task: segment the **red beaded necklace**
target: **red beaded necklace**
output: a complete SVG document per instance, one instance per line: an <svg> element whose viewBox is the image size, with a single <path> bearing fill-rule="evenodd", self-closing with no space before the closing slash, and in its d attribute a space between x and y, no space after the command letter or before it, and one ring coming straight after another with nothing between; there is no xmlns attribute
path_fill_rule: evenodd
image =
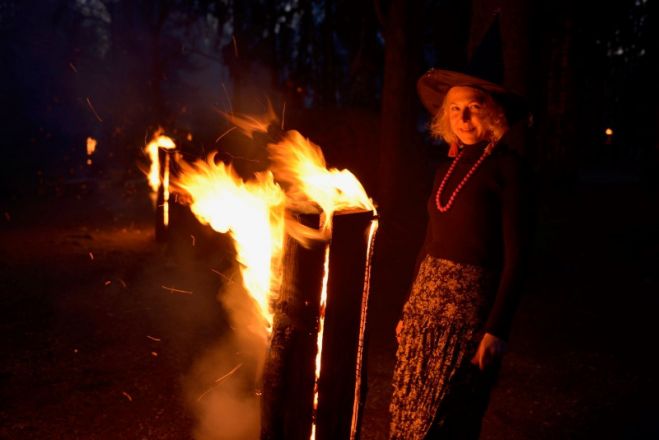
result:
<svg viewBox="0 0 659 440"><path fill-rule="evenodd" d="M440 212L444 213L449 210L453 203L457 194L483 161L491 152L494 145L490 142L485 148L479 159L474 164L454 190L449 199L446 205L442 205L440 200L441 198L441 194L448 179L452 173L459 160L463 155L465 150L463 149L454 160L443 179L436 194L436 199L435 199L437 208Z"/></svg>

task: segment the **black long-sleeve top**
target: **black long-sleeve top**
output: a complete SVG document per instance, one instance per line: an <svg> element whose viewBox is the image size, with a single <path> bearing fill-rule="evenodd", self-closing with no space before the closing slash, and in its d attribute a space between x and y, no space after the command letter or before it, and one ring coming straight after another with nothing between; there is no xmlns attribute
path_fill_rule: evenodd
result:
<svg viewBox="0 0 659 440"><path fill-rule="evenodd" d="M452 160L443 162L437 168L433 190L427 204L429 218L425 240L419 256L419 262L426 254L456 262L479 265L496 271L500 277L494 298L488 298L492 306L485 325L484 331L504 339L508 338L514 312L518 303L530 236L530 187L529 170L520 156L502 144L496 146L462 187L449 210L443 213L437 209L435 196ZM446 183L441 196L441 203L445 206L454 190L481 155L485 145L463 146L463 153Z"/></svg>

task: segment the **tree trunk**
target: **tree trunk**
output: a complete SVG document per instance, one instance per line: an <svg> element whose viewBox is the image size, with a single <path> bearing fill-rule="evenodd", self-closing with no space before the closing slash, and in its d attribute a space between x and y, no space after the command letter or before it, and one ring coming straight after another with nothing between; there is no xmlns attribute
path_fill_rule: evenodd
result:
<svg viewBox="0 0 659 440"><path fill-rule="evenodd" d="M336 27L335 12L333 2L325 1L325 17L322 28L322 51L323 55L322 74L321 104L326 107L332 107L336 105L336 82L334 42L334 35Z"/></svg>
<svg viewBox="0 0 659 440"><path fill-rule="evenodd" d="M521 95L528 97L529 85L530 55L530 28L533 15L532 6L525 0L506 0L502 1L486 0L472 0L472 8L470 32L468 51L470 57L498 15L502 42L503 78L503 85ZM523 151L528 148L527 124L525 120L512 127L507 136L507 141L514 149Z"/></svg>
<svg viewBox="0 0 659 440"><path fill-rule="evenodd" d="M162 92L162 82L165 77L165 71L160 46L161 42L162 30L170 11L169 5L165 2L161 3L151 5L155 10L155 21L150 27L151 73L149 83L154 126L161 126L165 127L169 121Z"/></svg>
<svg viewBox="0 0 659 440"><path fill-rule="evenodd" d="M537 86L543 93L538 95L537 128L537 162L545 175L563 181L572 179L576 170L576 154L574 142L575 131L574 70L571 61L573 49L573 18L570 5L560 5L558 9L547 9L542 11L547 23L543 29L542 52L548 54L536 71Z"/></svg>
<svg viewBox="0 0 659 440"><path fill-rule="evenodd" d="M419 65L421 46L418 33L412 24L416 21L418 8L414 3L403 0L393 0L388 15L385 33L385 69L381 108L380 149L378 169L378 192L377 199L385 212L390 210L403 193L401 184L403 179L410 177L413 154L409 154L414 148L410 145L415 139L415 122L419 106L415 104L416 95L415 84L420 72Z"/></svg>
<svg viewBox="0 0 659 440"><path fill-rule="evenodd" d="M403 0L392 0L385 25L385 67L382 93L377 174L377 189L375 197L382 220L375 257L375 289L373 313L382 317L377 325L384 325L376 330L392 335L391 323L399 314L402 299L407 291L414 259L424 228L423 207L427 192L424 178L426 162L422 160L422 142L416 129L417 117L421 108L416 92L416 81L420 74L421 43L418 33L420 20L416 3Z"/></svg>

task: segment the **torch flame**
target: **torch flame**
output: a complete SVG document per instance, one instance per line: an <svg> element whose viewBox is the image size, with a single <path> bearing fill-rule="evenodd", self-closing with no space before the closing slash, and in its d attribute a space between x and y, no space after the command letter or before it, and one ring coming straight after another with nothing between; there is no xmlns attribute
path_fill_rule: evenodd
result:
<svg viewBox="0 0 659 440"><path fill-rule="evenodd" d="M91 166L92 165L92 161L91 157L95 151L97 143L96 139L95 139L91 137L87 137L86 142L87 162L86 160L87 165Z"/></svg>
<svg viewBox="0 0 659 440"><path fill-rule="evenodd" d="M192 164L181 161L181 172L176 182L177 187L183 189L191 198L191 210L199 220L221 233L229 233L235 243L238 261L241 265L243 284L257 304L264 321L264 326L269 330L272 325L272 313L269 306L273 296L278 293L281 281L281 261L284 239L284 214L285 200L283 191L274 181L272 173L268 171L256 173L254 180L244 181L231 166L220 162L216 164L213 153L206 161L198 161Z"/></svg>
<svg viewBox="0 0 659 440"><path fill-rule="evenodd" d="M168 226L169 222L169 202L170 190L169 186L170 178L170 159L169 155L165 155L162 176L161 178L161 167L159 155L159 149L171 150L176 148L174 141L167 136L163 135L163 131L160 127L154 134L153 138L145 148L145 151L150 158L151 163L150 168L147 174L149 184L152 189L152 200L155 205L158 191L162 185L163 191L163 222L164 226Z"/></svg>
<svg viewBox="0 0 659 440"><path fill-rule="evenodd" d="M95 139L91 137L87 137L86 142L86 147L87 155L90 156L95 152L96 147L97 143L96 139Z"/></svg>
<svg viewBox="0 0 659 440"><path fill-rule="evenodd" d="M177 147L174 142L170 137L163 135L163 129L158 129L154 134L153 138L145 148L145 153L147 153L150 159L151 163L150 169L148 173L148 177L149 183L153 191L157 192L161 184L160 169L160 163L158 153L159 148L168 149L173 149Z"/></svg>

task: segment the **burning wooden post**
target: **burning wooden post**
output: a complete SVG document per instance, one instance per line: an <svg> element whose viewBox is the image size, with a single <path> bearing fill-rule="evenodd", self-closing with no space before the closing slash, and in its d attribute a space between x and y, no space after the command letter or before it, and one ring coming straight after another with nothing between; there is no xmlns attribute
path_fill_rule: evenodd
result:
<svg viewBox="0 0 659 440"><path fill-rule="evenodd" d="M327 244L323 242L315 242L310 249L306 249L298 242L288 237L284 248L282 289L279 300L274 306L275 315L271 342L264 371L262 406L262 440L293 439L308 439L311 432L313 410L315 359L318 328L321 287L323 283L325 250ZM303 216L299 219L305 225L317 228L319 224L318 216Z"/></svg>
<svg viewBox="0 0 659 440"><path fill-rule="evenodd" d="M370 285L370 264L377 222L372 211L335 216L331 243L306 250L293 242L286 250L284 271L285 289L275 315L274 332L264 379L262 425L262 440L316 439L320 440L357 439L363 402L365 331ZM326 307L321 306L323 290L326 297Z"/></svg>
<svg viewBox="0 0 659 440"><path fill-rule="evenodd" d="M365 363L365 332L370 290L370 275L374 242L378 221L372 211L359 214L339 215L334 218L333 238L330 248L329 271L327 290L327 304L321 363L321 372L318 385L319 391L319 399L317 415L317 440L344 439L354 439L358 437L363 400Z"/></svg>
<svg viewBox="0 0 659 440"><path fill-rule="evenodd" d="M193 164L180 161L176 187L188 196L192 213L220 233L229 232L234 240L244 286L261 311L264 348L269 344L262 385L262 438L270 440L311 439L355 439L358 435L362 399L365 332L370 276L370 260L377 223L374 204L356 177L347 170L328 169L321 149L293 129L276 135L268 146L269 168L245 180L229 165L215 161L215 154ZM250 138L256 132L266 133L273 113L271 109L263 118L226 116ZM285 209L304 213L302 222L314 229L305 228L285 213ZM317 242L307 249L293 240Z"/></svg>
<svg viewBox="0 0 659 440"><path fill-rule="evenodd" d="M170 209L169 203L170 191L170 178L172 159L172 153L176 146L172 139L162 134L162 128L155 133L153 138L145 148L145 152L149 157L151 162L148 174L149 184L152 190L153 199L155 207L155 236L157 241L161 242L166 241L169 223Z"/></svg>

